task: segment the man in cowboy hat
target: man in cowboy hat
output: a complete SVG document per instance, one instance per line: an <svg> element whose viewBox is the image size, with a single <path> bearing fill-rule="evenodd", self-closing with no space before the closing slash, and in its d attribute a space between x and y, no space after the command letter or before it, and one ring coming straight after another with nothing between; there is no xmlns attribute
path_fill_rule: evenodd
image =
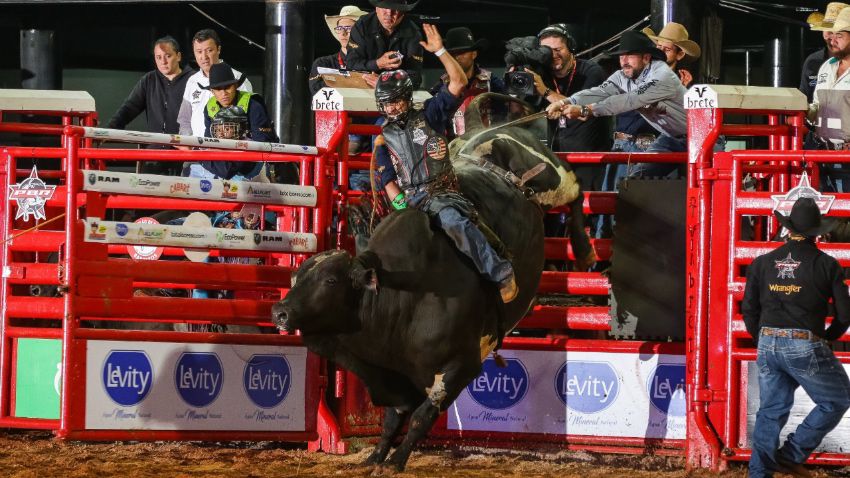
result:
<svg viewBox="0 0 850 478"><path fill-rule="evenodd" d="M845 151L850 150L850 107L846 101L850 93L850 77L850 7L845 7L840 11L832 25L826 30L832 34L830 41L830 52L832 56L819 68L812 103L809 109L809 118L814 124L814 136L820 144L818 149L838 150ZM841 164L824 164L823 169L827 179L825 189L839 192L850 192L850 173L843 169ZM821 25L828 24L826 18Z"/></svg>
<svg viewBox="0 0 850 478"><path fill-rule="evenodd" d="M827 6L825 15L819 12L814 12L807 17L806 21L810 26L810 31L821 31L824 43L823 47L812 53L804 60L799 89L806 95L810 103L812 102L815 87L817 83L817 73L824 62L832 56L831 46L830 42L832 35L831 29L838 14L843 9L850 5L839 2L831 2Z"/></svg>
<svg viewBox="0 0 850 478"><path fill-rule="evenodd" d="M664 26L660 33L656 35L650 32L649 37L665 55L668 66L678 74L684 86L687 88L693 83L693 77L689 71L681 67L681 64L685 62L691 62L699 58L701 54L701 49L697 43L689 39L689 35L687 29L682 25L675 22L671 22Z"/></svg>
<svg viewBox="0 0 850 478"><path fill-rule="evenodd" d="M785 244L771 252L756 258L748 268L746 286L741 308L747 330L758 347L757 360L760 404L751 441L752 454L748 469L750 478L771 477L774 472L789 473L798 476L811 476L802 465L828 432L836 426L850 407L850 381L841 363L836 359L827 341L838 340L850 326L850 298L843 271L837 260L819 250L815 242L815 237L828 233L834 225L832 220L823 218L816 202L810 197L800 197L794 204L788 217L774 210L775 217L790 232ZM816 406L794 432L788 435L784 444L779 448L779 437L794 401L794 392L801 385ZM830 299L834 302L835 312L832 324L827 328L825 324Z"/></svg>
<svg viewBox="0 0 850 478"><path fill-rule="evenodd" d="M209 73L212 66L222 61L220 57L221 49L221 41L216 31L211 29L204 29L199 31L194 35L192 43L195 59L199 66L199 70L188 79L178 115L179 135L204 136L204 109L211 96L210 91L204 87L209 85ZM253 92L251 83L247 79L240 85L239 90ZM234 70L233 75L242 76L239 71Z"/></svg>
<svg viewBox="0 0 850 478"><path fill-rule="evenodd" d="M277 142L278 138L275 133L265 104L260 95L238 90L239 86L246 80L243 74L238 78L234 76L233 70L225 61L211 66L209 76L209 85L202 87L213 93L203 110L205 129L204 136L225 139ZM189 176L196 177L230 179L252 179L265 177L262 173L263 163L222 161L203 161L189 166ZM244 128L238 125L244 120Z"/></svg>
<svg viewBox="0 0 850 478"><path fill-rule="evenodd" d="M665 62L666 57L645 34L639 31L627 31L622 35L619 47L611 55L619 55L621 69L615 72L600 86L580 91L567 98L552 103L546 110L551 120L563 116L569 119L589 119L595 117L615 115L636 109L660 135L648 148L648 152L687 152L686 133L687 129L683 98L686 91L679 78ZM631 172L631 176L670 177L678 176L678 166L674 164L661 164L639 163Z"/></svg>
<svg viewBox="0 0 850 478"><path fill-rule="evenodd" d="M487 48L488 44L487 39L475 39L470 29L466 27L457 27L447 31L443 42L447 51L459 64L468 78L468 82L460 100L460 105L452 115L450 122L447 126L447 137L452 138L465 133L464 114L466 107L474 97L482 93L489 92L504 93L505 85L502 78L481 67L476 61L479 52ZM443 74L440 79L429 91L433 96L445 85L450 81L448 74Z"/></svg>
<svg viewBox="0 0 850 478"><path fill-rule="evenodd" d="M309 79L309 87L311 95L315 95L320 89L326 86L321 76L318 72L318 68L347 69L346 58L351 31L358 18L368 13L352 5L348 5L341 8L339 15L325 15L324 18L331 32L340 44L340 48L336 53L329 55L316 58L311 68Z"/></svg>
<svg viewBox="0 0 850 478"><path fill-rule="evenodd" d="M374 74L365 76L365 81L374 88L377 79L377 73L399 69L407 71L415 88L420 87L423 58L423 49L420 43L422 37L418 27L407 15L420 1L400 0L370 0L376 11L359 18L352 29L348 47L347 64L351 70L371 72Z"/></svg>

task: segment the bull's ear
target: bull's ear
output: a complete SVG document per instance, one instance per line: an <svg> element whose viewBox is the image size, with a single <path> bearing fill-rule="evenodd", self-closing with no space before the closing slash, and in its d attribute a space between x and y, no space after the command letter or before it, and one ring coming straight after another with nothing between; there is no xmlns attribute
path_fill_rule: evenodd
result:
<svg viewBox="0 0 850 478"><path fill-rule="evenodd" d="M374 293L378 293L378 286L377 271L373 268L363 268L360 264L355 263L352 268L350 276L351 275L352 282L355 289L366 289Z"/></svg>

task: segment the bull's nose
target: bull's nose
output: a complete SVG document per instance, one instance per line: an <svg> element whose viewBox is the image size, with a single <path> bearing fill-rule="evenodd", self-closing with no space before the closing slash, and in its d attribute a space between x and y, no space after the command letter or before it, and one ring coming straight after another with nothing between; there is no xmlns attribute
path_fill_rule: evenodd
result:
<svg viewBox="0 0 850 478"><path fill-rule="evenodd" d="M291 330L289 330L289 311L287 307L281 303L275 304L272 309L272 321L276 327L283 331L287 332Z"/></svg>

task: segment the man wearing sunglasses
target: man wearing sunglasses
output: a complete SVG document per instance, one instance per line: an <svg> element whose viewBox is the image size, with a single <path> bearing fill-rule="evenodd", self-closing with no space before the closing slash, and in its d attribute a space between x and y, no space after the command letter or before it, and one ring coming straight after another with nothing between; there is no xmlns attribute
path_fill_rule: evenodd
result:
<svg viewBox="0 0 850 478"><path fill-rule="evenodd" d="M326 86L321 76L318 72L318 68L343 69L347 69L346 57L348 53L348 47L351 31L358 18L368 13L361 10L356 6L348 5L341 8L339 15L325 15L325 20L329 28L336 38L340 45L340 49L335 53L329 55L316 58L312 66L309 78L309 87L311 96L316 94L320 89Z"/></svg>

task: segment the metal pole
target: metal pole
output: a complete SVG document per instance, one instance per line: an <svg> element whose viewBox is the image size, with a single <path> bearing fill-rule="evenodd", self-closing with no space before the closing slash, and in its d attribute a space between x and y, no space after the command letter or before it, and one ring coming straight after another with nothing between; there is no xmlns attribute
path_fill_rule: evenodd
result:
<svg viewBox="0 0 850 478"><path fill-rule="evenodd" d="M63 88L55 38L56 34L51 30L26 29L20 31L20 63L22 78L22 87L26 89L58 90Z"/></svg>
<svg viewBox="0 0 850 478"><path fill-rule="evenodd" d="M265 97L275 124L275 128L281 141L306 142L309 130L307 102L303 99L309 95L306 78L307 74L305 39L311 38L307 31L305 0L266 0L266 36Z"/></svg>

